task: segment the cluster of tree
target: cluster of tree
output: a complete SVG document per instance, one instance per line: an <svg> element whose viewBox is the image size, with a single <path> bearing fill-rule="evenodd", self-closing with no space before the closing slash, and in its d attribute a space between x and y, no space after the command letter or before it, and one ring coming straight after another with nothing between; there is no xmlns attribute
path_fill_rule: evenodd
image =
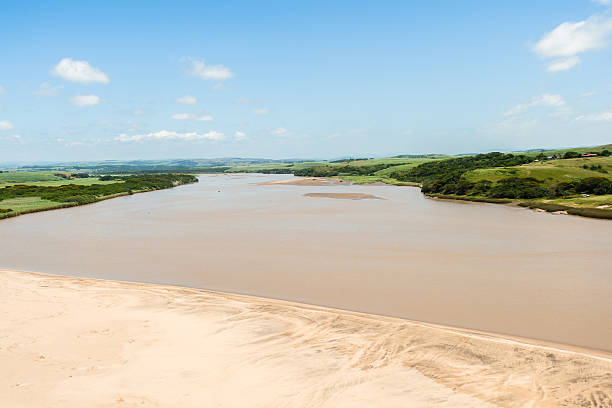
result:
<svg viewBox="0 0 612 408"><path fill-rule="evenodd" d="M0 214L4 213L8 213L13 211L12 209L6 208L0 208Z"/></svg>
<svg viewBox="0 0 612 408"><path fill-rule="evenodd" d="M582 193L599 195L612 194L612 180L604 177L591 177L575 181L546 185L543 181L532 178L511 177L503 179L496 183L486 180L473 183L464 179L457 173L433 180L423 185L422 191L427 194L462 195L475 195L494 198L524 199L565 197Z"/></svg>
<svg viewBox="0 0 612 408"><path fill-rule="evenodd" d="M529 163L533 161L530 157L523 155L506 154L498 152L492 152L485 154L481 154L423 163L410 169L392 172L390 176L400 181L421 182L433 182L438 179L442 180L447 179L459 180L462 174L468 171L481 168L515 166Z"/></svg>
<svg viewBox="0 0 612 408"><path fill-rule="evenodd" d="M0 201L13 198L22 197L38 197L48 200L58 202L84 204L95 202L105 197L122 194L143 191L165 189L182 184L198 182L196 176L181 174L160 174L158 175L136 175L115 177L118 183L104 184L80 185L73 184L57 186L43 186L19 184L5 187L0 189Z"/></svg>
<svg viewBox="0 0 612 408"><path fill-rule="evenodd" d="M348 158L346 159L342 159L330 161L330 163L347 163L355 161L360 161L369 160L372 158Z"/></svg>
<svg viewBox="0 0 612 408"><path fill-rule="evenodd" d="M348 175L363 176L372 175L381 170L398 165L395 163L378 163L378 164L354 166L349 164L343 166L341 165L326 165L310 167L301 169L297 169L292 172L295 176L314 177L331 177L341 175Z"/></svg>
<svg viewBox="0 0 612 408"><path fill-rule="evenodd" d="M70 176L73 178L88 178L91 176L87 173L72 173Z"/></svg>

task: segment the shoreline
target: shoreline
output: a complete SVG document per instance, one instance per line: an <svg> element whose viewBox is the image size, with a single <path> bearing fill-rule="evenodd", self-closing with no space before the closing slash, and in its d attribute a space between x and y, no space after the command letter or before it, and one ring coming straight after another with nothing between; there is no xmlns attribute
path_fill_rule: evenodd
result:
<svg viewBox="0 0 612 408"><path fill-rule="evenodd" d="M612 363L612 351L595 349L569 344L560 343L552 341L508 334L441 324L386 315L314 304L305 303L279 298L259 296L243 293L208 289L169 284L119 280L76 276L0 267L0 273L9 272L36 276L47 279L54 278L69 280L79 280L138 287L146 287L172 289L193 292L193 294L202 293L238 298L248 301L263 302L277 305L338 314L344 314L369 319L409 324L421 327L434 329L467 336L483 340L509 344L513 344L545 350L549 350L599 359Z"/></svg>
<svg viewBox="0 0 612 408"><path fill-rule="evenodd" d="M0 405L27 407L55 405L66 407L97 406L196 407L207 405L226 407L303 406L307 407L394 406L463 407L536 406L580 406L586 400L608 401L612 396L608 387L612 379L612 357L451 327L252 296L174 286L84 278L0 269L0 327L5 334L0 341ZM150 387L157 383L165 387Z"/></svg>

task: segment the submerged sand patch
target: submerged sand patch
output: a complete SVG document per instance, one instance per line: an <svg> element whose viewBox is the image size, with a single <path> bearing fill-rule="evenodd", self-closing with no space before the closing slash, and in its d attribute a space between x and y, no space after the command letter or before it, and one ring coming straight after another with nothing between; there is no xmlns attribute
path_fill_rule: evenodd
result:
<svg viewBox="0 0 612 408"><path fill-rule="evenodd" d="M310 197L326 198L341 199L357 200L368 199L383 199L373 195L361 193L307 193L303 196Z"/></svg>
<svg viewBox="0 0 612 408"><path fill-rule="evenodd" d="M19 407L263 407L506 407L611 406L612 361L609 357L422 323L247 296L170 286L99 280L0 270L0 406Z"/></svg>

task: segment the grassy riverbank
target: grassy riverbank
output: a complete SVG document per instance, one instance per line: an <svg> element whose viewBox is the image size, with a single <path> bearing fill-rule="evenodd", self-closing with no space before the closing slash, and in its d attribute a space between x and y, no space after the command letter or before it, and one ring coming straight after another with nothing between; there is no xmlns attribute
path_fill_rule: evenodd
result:
<svg viewBox="0 0 612 408"><path fill-rule="evenodd" d="M169 188L184 184L197 182L197 178L193 175L177 174L166 174L94 177L94 178L80 176L65 178L44 173L38 174L0 173L0 180L5 181L4 185L0 187L0 219L12 217L28 213L70 207L92 203L120 196L143 192ZM58 181L52 177L59 177Z"/></svg>

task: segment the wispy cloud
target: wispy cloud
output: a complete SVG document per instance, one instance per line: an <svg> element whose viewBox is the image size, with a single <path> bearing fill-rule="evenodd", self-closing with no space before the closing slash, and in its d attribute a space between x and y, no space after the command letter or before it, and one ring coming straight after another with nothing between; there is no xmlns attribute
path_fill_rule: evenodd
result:
<svg viewBox="0 0 612 408"><path fill-rule="evenodd" d="M121 142L128 142L148 140L184 140L188 141L199 140L205 140L220 141L225 139L225 136L221 133L214 131L201 134L194 132L183 133L172 131L163 130L158 132L143 134L129 135L122 133L114 139Z"/></svg>
<svg viewBox="0 0 612 408"><path fill-rule="evenodd" d="M288 131L286 128L278 127L280 128L275 128L270 130L270 134L272 135L279 136L285 135L289 132Z"/></svg>
<svg viewBox="0 0 612 408"><path fill-rule="evenodd" d="M253 113L257 115L268 115L269 113L269 109L267 108L255 108L257 109L253 109Z"/></svg>
<svg viewBox="0 0 612 408"><path fill-rule="evenodd" d="M556 58L548 64L548 70L552 72L556 72L568 70L574 67L581 62L580 58L576 55L592 50L601 48L607 45L607 41L612 32L612 18L595 15L583 21L575 22L564 22L551 31L545 34L536 44L533 48L534 52L545 58Z"/></svg>
<svg viewBox="0 0 612 408"><path fill-rule="evenodd" d="M54 68L52 72L54 75L71 82L88 83L94 82L105 83L109 83L110 81L107 75L99 69L91 66L87 61L74 60L70 58L63 58Z"/></svg>
<svg viewBox="0 0 612 408"><path fill-rule="evenodd" d="M197 102L197 98L193 96L189 95L187 95L177 98L176 103L186 105L195 105Z"/></svg>
<svg viewBox="0 0 612 408"><path fill-rule="evenodd" d="M504 116L512 116L520 114L526 111L530 108L535 107L562 107L566 105L566 103L560 95L556 94L543 94L533 98L530 102L522 104L517 105L505 112L504 111Z"/></svg>
<svg viewBox="0 0 612 408"><path fill-rule="evenodd" d="M198 116L194 114L186 113L179 113L172 115L171 118L177 120L186 120L205 121L212 121L213 117L209 115Z"/></svg>
<svg viewBox="0 0 612 408"><path fill-rule="evenodd" d="M231 78L235 75L231 70L231 69L223 65L207 65L204 60L197 60L191 57L187 57L182 60L189 62L190 67L188 72L192 75L205 80L215 80L219 81Z"/></svg>
<svg viewBox="0 0 612 408"><path fill-rule="evenodd" d="M604 112L588 114L589 115L583 115L576 117L575 121L599 122L603 122L612 121L612 111L608 111L610 112Z"/></svg>
<svg viewBox="0 0 612 408"><path fill-rule="evenodd" d="M100 98L96 95L90 94L92 95L77 95L71 98L70 101L74 106L81 107L88 107L97 105L100 101Z"/></svg>
<svg viewBox="0 0 612 408"><path fill-rule="evenodd" d="M240 131L236 131L235 134L235 140L239 141L243 140L247 137L246 133Z"/></svg>
<svg viewBox="0 0 612 408"><path fill-rule="evenodd" d="M14 126L13 125L10 121L6 120L0 120L0 131L4 131L13 129Z"/></svg>
<svg viewBox="0 0 612 408"><path fill-rule="evenodd" d="M612 0L591 0L592 2L600 4L606 6L608 6L612 4Z"/></svg>
<svg viewBox="0 0 612 408"><path fill-rule="evenodd" d="M39 88L34 91L33 92L34 95L41 96L55 96L57 95L59 90L63 88L63 86L61 85L54 85L48 82L44 82L40 84Z"/></svg>

